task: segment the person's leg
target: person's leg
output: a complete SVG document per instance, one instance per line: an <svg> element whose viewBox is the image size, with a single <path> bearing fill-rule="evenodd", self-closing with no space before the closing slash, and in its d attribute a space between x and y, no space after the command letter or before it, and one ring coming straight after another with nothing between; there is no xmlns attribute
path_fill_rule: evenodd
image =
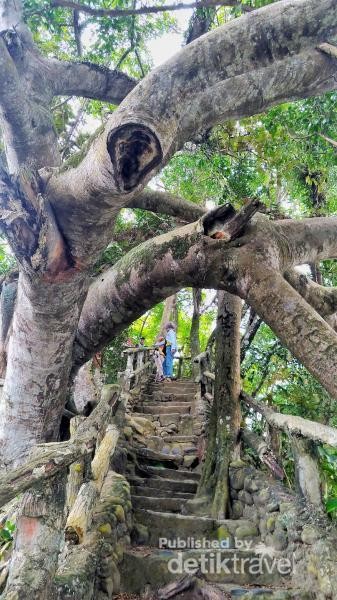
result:
<svg viewBox="0 0 337 600"><path fill-rule="evenodd" d="M163 378L163 361L161 356L158 357L157 373L159 380L162 380Z"/></svg>
<svg viewBox="0 0 337 600"><path fill-rule="evenodd" d="M165 377L169 376L167 374L167 350L166 348L166 353L163 363L163 373Z"/></svg>
<svg viewBox="0 0 337 600"><path fill-rule="evenodd" d="M162 364L161 360L159 356L155 356L156 374L156 381L158 381L161 379L162 375Z"/></svg>
<svg viewBox="0 0 337 600"><path fill-rule="evenodd" d="M161 363L161 375L160 379L161 381L165 378L164 375L164 363L165 357L163 356L160 357Z"/></svg>
<svg viewBox="0 0 337 600"><path fill-rule="evenodd" d="M168 347L167 350L166 358L167 364L167 377L171 378L173 374L173 357L171 351L171 347Z"/></svg>

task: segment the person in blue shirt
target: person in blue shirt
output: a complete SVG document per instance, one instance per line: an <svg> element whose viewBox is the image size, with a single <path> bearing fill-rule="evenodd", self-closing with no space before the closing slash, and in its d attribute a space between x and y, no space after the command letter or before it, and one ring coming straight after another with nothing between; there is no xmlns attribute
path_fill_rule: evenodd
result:
<svg viewBox="0 0 337 600"><path fill-rule="evenodd" d="M165 328L166 332L165 339L165 346L166 350L165 359L163 365L163 369L164 375L169 381L172 377L173 373L173 358L175 353L177 349L175 326L172 322L168 322Z"/></svg>

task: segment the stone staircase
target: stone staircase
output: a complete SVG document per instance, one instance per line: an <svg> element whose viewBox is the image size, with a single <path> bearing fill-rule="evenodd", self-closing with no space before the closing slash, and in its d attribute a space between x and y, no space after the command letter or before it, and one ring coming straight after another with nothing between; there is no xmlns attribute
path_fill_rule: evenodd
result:
<svg viewBox="0 0 337 600"><path fill-rule="evenodd" d="M201 577L215 586L224 598L252 598L281 600L311 597L291 588L290 572L279 573L278 563L281 553L266 555L257 523L245 517L217 521L210 517L189 514L188 502L194 498L200 476L200 442L203 424L201 403L198 387L187 379L173 382L157 384L152 381L133 409L132 417L147 420L149 426L142 443L140 439L131 442L138 462L128 464L127 478L131 487L131 495L134 517L133 544L125 554L121 569L123 592L141 594L148 590L155 590L192 572L201 571Z"/></svg>

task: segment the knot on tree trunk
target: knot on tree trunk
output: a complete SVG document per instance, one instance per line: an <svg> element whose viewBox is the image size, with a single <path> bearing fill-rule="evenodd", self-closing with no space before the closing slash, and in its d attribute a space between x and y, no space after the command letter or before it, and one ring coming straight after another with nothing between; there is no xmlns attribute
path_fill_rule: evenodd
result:
<svg viewBox="0 0 337 600"><path fill-rule="evenodd" d="M163 154L160 143L154 132L144 125L134 124L132 123L124 125L109 133L107 141L107 148L114 170L117 187L120 192L129 192L135 189L148 173L154 169L163 160Z"/></svg>

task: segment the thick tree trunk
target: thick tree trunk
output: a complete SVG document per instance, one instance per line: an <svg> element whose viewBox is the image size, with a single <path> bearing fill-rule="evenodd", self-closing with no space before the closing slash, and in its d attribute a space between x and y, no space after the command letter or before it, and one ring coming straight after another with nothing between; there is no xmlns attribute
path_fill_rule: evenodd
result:
<svg viewBox="0 0 337 600"><path fill-rule="evenodd" d="M193 358L200 354L200 340L199 336L200 330L200 311L202 290L198 288L193 288L192 292L193 294L193 312L191 324L190 335L190 348L192 360L192 370L193 378L195 379L199 372L198 365L193 362Z"/></svg>
<svg viewBox="0 0 337 600"><path fill-rule="evenodd" d="M86 286L83 276L76 276L71 284L48 284L28 281L25 275L21 273L19 283L17 305L13 321L13 328L8 351L8 364L0 411L0 464L7 466L20 463L29 449L37 442L57 440L60 421L65 400L72 360L72 349L75 332L84 297Z"/></svg>
<svg viewBox="0 0 337 600"><path fill-rule="evenodd" d="M163 312L160 327L160 335L165 336L166 332L165 328L167 323L172 320L176 321L176 295L174 294L165 299Z"/></svg>
<svg viewBox="0 0 337 600"><path fill-rule="evenodd" d="M229 515L229 503L228 470L230 462L238 450L238 441L241 417L239 396L240 392L240 340L241 300L237 296L221 291L218 295L218 311L216 348L215 389L214 400L209 427L207 452L200 483L197 495L209 495L211 499L211 507L212 513L216 518L223 519Z"/></svg>
<svg viewBox="0 0 337 600"><path fill-rule="evenodd" d="M312 441L292 436L291 443L294 456L296 481L298 490L305 500L321 509L323 508L322 501L321 482L318 465L317 458L315 455L315 449Z"/></svg>
<svg viewBox="0 0 337 600"><path fill-rule="evenodd" d="M20 515L17 520L17 532L15 542L15 549L11 563L6 589L2 596L3 600L10 600L14 599L27 600L34 598L41 600L48 600L51 596L51 581L56 569L57 559L62 541L65 518L64 517L65 493L66 480L65 473L62 472L55 477L44 482L40 489L35 489L25 494L20 510Z"/></svg>

